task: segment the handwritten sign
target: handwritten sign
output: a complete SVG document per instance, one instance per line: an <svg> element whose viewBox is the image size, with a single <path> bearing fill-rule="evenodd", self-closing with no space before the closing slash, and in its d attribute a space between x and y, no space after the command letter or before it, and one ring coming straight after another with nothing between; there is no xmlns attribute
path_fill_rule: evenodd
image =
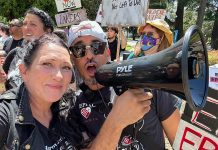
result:
<svg viewBox="0 0 218 150"><path fill-rule="evenodd" d="M166 10L164 9L148 9L147 16L147 20L151 20L150 21L157 19L163 19L163 21L166 15Z"/></svg>
<svg viewBox="0 0 218 150"><path fill-rule="evenodd" d="M60 13L55 15L56 22L58 27L61 27L70 25L74 24L78 24L82 21L87 20L87 16L86 11L85 9L79 9L79 10L64 12L66 13Z"/></svg>
<svg viewBox="0 0 218 150"><path fill-rule="evenodd" d="M196 112L192 110L186 105L180 123L176 136L173 146L174 149L186 149L190 150L203 149L215 149L213 150L218 149L218 101L218 97L217 91L214 90L209 88L209 91L206 104L202 111ZM214 93L214 91L217 95L211 94L211 92ZM215 97L209 97L210 95Z"/></svg>
<svg viewBox="0 0 218 150"><path fill-rule="evenodd" d="M72 9L81 8L82 7L81 4L81 0L55 0L56 4L56 5L58 12L64 11L68 9Z"/></svg>
<svg viewBox="0 0 218 150"><path fill-rule="evenodd" d="M103 11L103 16L102 25L105 26L137 26L145 23L146 19L147 10L149 5L149 0L104 0L102 1Z"/></svg>

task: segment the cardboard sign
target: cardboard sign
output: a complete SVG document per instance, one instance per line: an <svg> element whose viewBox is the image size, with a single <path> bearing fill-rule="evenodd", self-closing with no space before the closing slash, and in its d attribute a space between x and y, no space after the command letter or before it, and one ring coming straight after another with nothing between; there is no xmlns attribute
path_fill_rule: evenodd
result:
<svg viewBox="0 0 218 150"><path fill-rule="evenodd" d="M217 99L211 97L207 97L207 101L205 106L202 111L196 112L192 110L191 110L189 106L187 104L185 107L176 136L173 146L174 149L182 150L182 149L186 150L186 149L190 150L203 149L215 149L213 150L218 149L218 101L218 97L216 97Z"/></svg>
<svg viewBox="0 0 218 150"><path fill-rule="evenodd" d="M61 27L70 25L74 24L78 24L82 21L87 20L87 16L86 11L85 9L79 9L81 10L69 11L64 13L60 13L55 15L56 22L58 27Z"/></svg>
<svg viewBox="0 0 218 150"><path fill-rule="evenodd" d="M102 26L137 26L143 24L145 24L147 11L149 4L149 0L104 0L102 1L103 11L103 15Z"/></svg>
<svg viewBox="0 0 218 150"><path fill-rule="evenodd" d="M166 10L164 9L148 9L147 18L147 20L151 21L157 19L163 19L164 21L166 14Z"/></svg>
<svg viewBox="0 0 218 150"><path fill-rule="evenodd" d="M68 9L72 9L81 8L82 7L81 4L81 0L55 0L58 13L59 12L64 11Z"/></svg>
<svg viewBox="0 0 218 150"><path fill-rule="evenodd" d="M218 90L218 64L214 65L209 67L209 87L211 87L213 89Z"/></svg>

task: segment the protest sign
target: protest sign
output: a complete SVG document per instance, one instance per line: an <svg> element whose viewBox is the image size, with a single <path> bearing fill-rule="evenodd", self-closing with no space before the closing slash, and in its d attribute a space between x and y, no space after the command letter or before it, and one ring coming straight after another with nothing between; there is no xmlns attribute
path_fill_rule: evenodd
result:
<svg viewBox="0 0 218 150"><path fill-rule="evenodd" d="M55 0L56 4L56 5L58 12L64 11L68 9L72 9L81 8L82 7L81 4L81 0Z"/></svg>
<svg viewBox="0 0 218 150"><path fill-rule="evenodd" d="M214 65L209 67L209 87L214 88L212 89L218 90L218 64Z"/></svg>
<svg viewBox="0 0 218 150"><path fill-rule="evenodd" d="M78 24L82 21L87 20L87 16L86 11L85 9L78 9L80 10L68 11L64 13L60 13L55 15L56 22L58 27L61 27L70 25L74 24Z"/></svg>
<svg viewBox="0 0 218 150"><path fill-rule="evenodd" d="M147 20L151 21L156 19L160 19L164 20L164 19L166 15L166 10L164 9L148 9L147 16Z"/></svg>
<svg viewBox="0 0 218 150"><path fill-rule="evenodd" d="M143 24L145 24L147 11L149 4L149 0L103 0L102 3L103 9L102 7L103 13L102 27L103 26L137 26Z"/></svg>
<svg viewBox="0 0 218 150"><path fill-rule="evenodd" d="M213 150L218 149L218 96L218 90L213 89L209 86L207 100L205 106L202 110L198 112L191 110L191 108L187 105L185 105L180 123L177 132L173 146L174 149L184 149L193 150L200 149L198 150L205 149L209 149ZM210 68L209 72L211 78L215 75L213 68L212 70ZM209 80L209 85L214 81L215 80Z"/></svg>
<svg viewBox="0 0 218 150"><path fill-rule="evenodd" d="M99 7L97 14L96 19L95 21L101 23L102 21L102 4L100 4Z"/></svg>

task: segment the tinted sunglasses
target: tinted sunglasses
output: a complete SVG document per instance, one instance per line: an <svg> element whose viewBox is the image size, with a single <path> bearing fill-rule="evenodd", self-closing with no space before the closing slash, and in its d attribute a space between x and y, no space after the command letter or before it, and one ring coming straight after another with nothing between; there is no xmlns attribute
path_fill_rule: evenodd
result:
<svg viewBox="0 0 218 150"><path fill-rule="evenodd" d="M69 48L72 53L73 53L74 57L79 58L81 58L85 56L88 49L90 49L92 53L92 54L96 55L103 54L106 48L106 44L107 46L106 42L93 42L91 45L87 46L83 44L81 44L75 45Z"/></svg>
<svg viewBox="0 0 218 150"><path fill-rule="evenodd" d="M20 26L11 24L11 25L8 26L10 27L22 27Z"/></svg>
<svg viewBox="0 0 218 150"><path fill-rule="evenodd" d="M160 38L155 38L147 35L143 35L142 40L141 38L141 43L142 45L153 46L157 45L157 39L158 39Z"/></svg>

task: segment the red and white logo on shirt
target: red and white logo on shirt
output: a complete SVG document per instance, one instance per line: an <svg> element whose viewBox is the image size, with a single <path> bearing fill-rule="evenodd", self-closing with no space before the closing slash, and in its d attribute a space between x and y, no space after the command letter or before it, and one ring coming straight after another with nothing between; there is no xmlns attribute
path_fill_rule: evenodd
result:
<svg viewBox="0 0 218 150"><path fill-rule="evenodd" d="M82 108L81 111L82 116L86 118L86 119L90 116L91 112L91 108L89 107L84 107L86 108Z"/></svg>

